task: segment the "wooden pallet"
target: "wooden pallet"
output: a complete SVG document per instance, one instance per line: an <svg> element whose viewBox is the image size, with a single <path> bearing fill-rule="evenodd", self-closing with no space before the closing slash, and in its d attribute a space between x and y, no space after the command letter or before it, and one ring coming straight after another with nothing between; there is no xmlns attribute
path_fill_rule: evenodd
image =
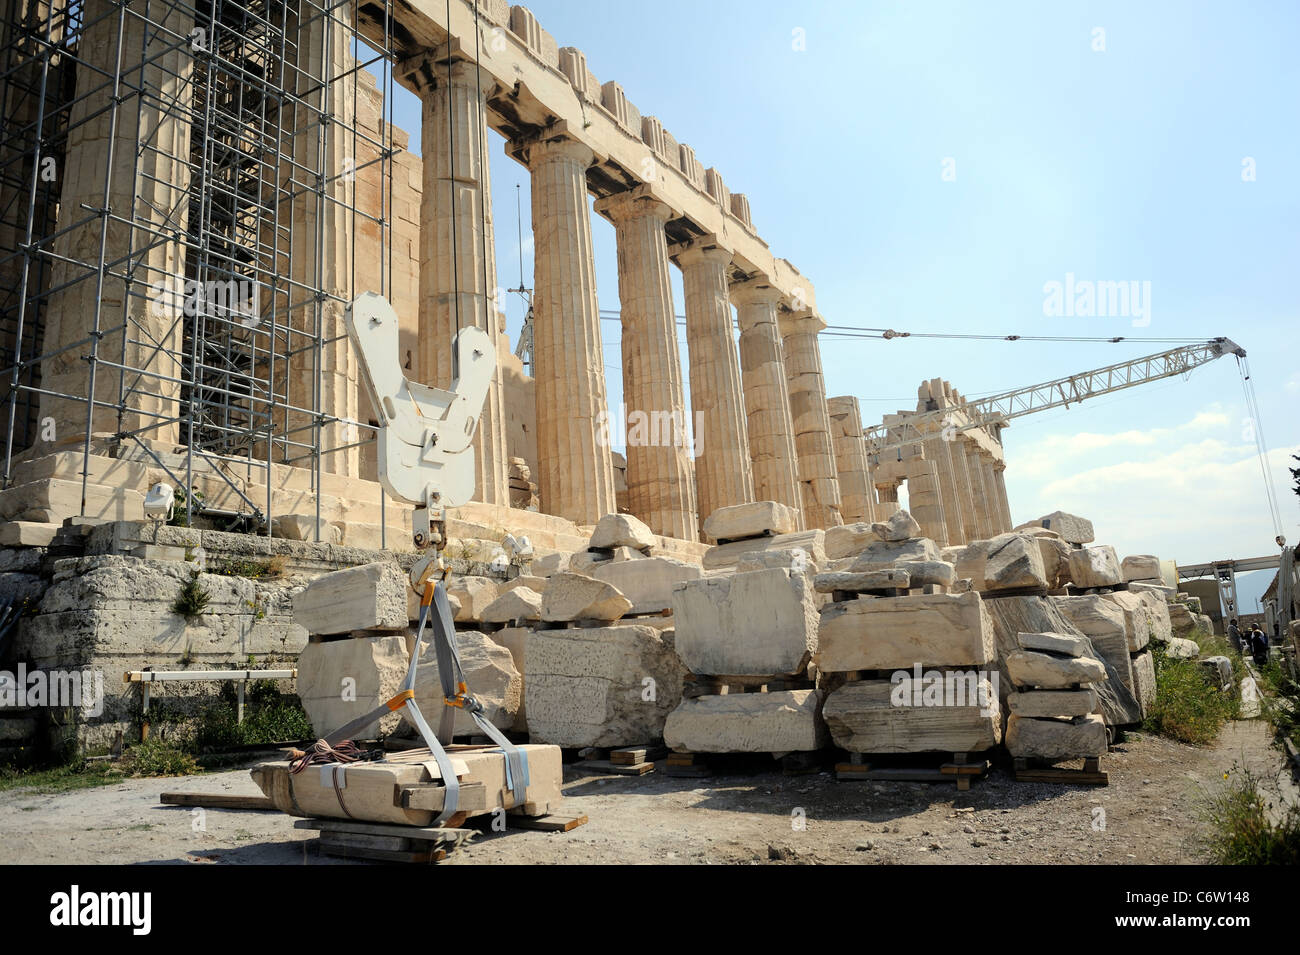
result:
<svg viewBox="0 0 1300 955"><path fill-rule="evenodd" d="M458 828L422 828L331 819L310 818L295 820L294 828L319 830L319 851L328 856L384 862L433 863L444 860L452 851L468 843L480 833L478 829ZM505 829L565 833L587 823L589 817L585 814L551 813L540 816L527 815L521 812L509 812ZM476 821L486 822L494 817L488 815L477 817Z"/></svg>
<svg viewBox="0 0 1300 955"><path fill-rule="evenodd" d="M836 764L836 776L838 781L879 781L943 783L955 783L959 791L968 791L973 780L986 778L991 765L988 759L973 753L953 753L950 760L939 756L878 755L850 754L850 761Z"/></svg>
<svg viewBox="0 0 1300 955"><path fill-rule="evenodd" d="M823 754L819 751L790 753L777 757L763 753L670 753L661 765L662 771L670 777L701 778L721 774L745 775L770 772L776 767L785 775L804 775L819 772L822 765Z"/></svg>
<svg viewBox="0 0 1300 955"><path fill-rule="evenodd" d="M1108 786L1108 773L1102 770L1100 765L1101 757L1085 757L1083 767L1063 767L1052 765L1043 765L1040 761L1029 758L1017 757L1013 759L1013 774L1016 781L1021 782Z"/></svg>
<svg viewBox="0 0 1300 955"><path fill-rule="evenodd" d="M689 677L684 683L682 699L691 699L706 695L753 693L811 689L815 687L815 682L805 675L792 676L788 675L779 675L758 677L748 676L696 676Z"/></svg>
<svg viewBox="0 0 1300 955"><path fill-rule="evenodd" d="M298 829L312 829L320 831L319 846L322 854L340 858L350 858L385 862L430 863L441 861L452 851L467 843L477 834L476 830L455 828L423 828L318 818L296 819L293 826Z"/></svg>
<svg viewBox="0 0 1300 955"><path fill-rule="evenodd" d="M584 758L574 766L575 769L602 774L636 776L645 775L655 770L655 761L668 754L667 746L652 744L643 744L612 749L598 748L591 748L580 751L580 755Z"/></svg>

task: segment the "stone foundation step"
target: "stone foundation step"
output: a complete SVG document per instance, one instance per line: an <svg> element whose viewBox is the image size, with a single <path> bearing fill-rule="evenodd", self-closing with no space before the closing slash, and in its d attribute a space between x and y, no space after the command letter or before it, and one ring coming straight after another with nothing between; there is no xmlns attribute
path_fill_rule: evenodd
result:
<svg viewBox="0 0 1300 955"><path fill-rule="evenodd" d="M984 753L949 753L895 754L881 755L851 754L848 761L835 764L836 778L840 781L905 781L955 784L959 791L969 790L972 781L986 778L992 764Z"/></svg>
<svg viewBox="0 0 1300 955"><path fill-rule="evenodd" d="M11 486L0 491L0 519L8 521L60 524L65 518L76 515L107 520L143 519L144 494L128 487L90 483L85 486L84 516L82 512L83 488L80 479L45 478Z"/></svg>

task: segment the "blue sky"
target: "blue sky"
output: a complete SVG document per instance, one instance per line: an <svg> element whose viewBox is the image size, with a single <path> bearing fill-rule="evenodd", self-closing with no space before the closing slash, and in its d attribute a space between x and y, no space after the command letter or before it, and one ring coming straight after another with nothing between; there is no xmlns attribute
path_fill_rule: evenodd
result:
<svg viewBox="0 0 1300 955"><path fill-rule="evenodd" d="M647 9L535 0L529 7L562 46L579 46L599 80L617 79L644 115L653 115L749 201L759 234L813 281L820 311L830 323L946 333L1206 338L1224 334L1247 348L1287 538L1300 538L1300 509L1282 464L1300 443L1296 265L1300 258L1300 65L1300 5L1292 3L865 3L659 2ZM1028 520L1059 508L1088 516L1121 554L1145 552L1189 562L1276 551L1236 361L1226 357L1182 378L1147 385L1074 408L1019 419L1005 434L1013 519ZM867 420L914 405L917 384L940 375L972 397L1049 379L1172 347L1137 341L1115 344L828 339L822 344L828 394L856 394ZM1130 317L1050 317L1044 314L1044 285L1070 274L1081 280L1150 282L1150 324L1135 328ZM522 186L526 282L531 283L528 176L492 136L493 194L500 282L509 287L518 280L515 197ZM598 291L602 310L619 308L613 228L595 218ZM611 405L621 396L617 322L602 323ZM419 111L408 93L395 104L397 124L417 132ZM509 331L517 336L522 310L515 300L508 307ZM1253 161L1255 181L1242 180L1245 160ZM680 278L674 269L678 313L682 310Z"/></svg>

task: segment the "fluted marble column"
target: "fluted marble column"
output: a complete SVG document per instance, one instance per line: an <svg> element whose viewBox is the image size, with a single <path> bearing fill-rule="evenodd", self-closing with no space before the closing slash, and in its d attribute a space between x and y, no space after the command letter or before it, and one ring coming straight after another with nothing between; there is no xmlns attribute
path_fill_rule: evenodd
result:
<svg viewBox="0 0 1300 955"><path fill-rule="evenodd" d="M1009 500L1006 487L1004 474L1006 467L1005 461L999 461L993 464L993 476L1003 530L1009 530L1014 526L1009 506Z"/></svg>
<svg viewBox="0 0 1300 955"><path fill-rule="evenodd" d="M675 255L683 275L691 399L696 447L695 468L700 522L718 508L755 501L754 486L737 346L728 291L727 270L733 255L728 249L704 241L679 250Z"/></svg>
<svg viewBox="0 0 1300 955"><path fill-rule="evenodd" d="M802 498L805 523L808 528L826 528L842 524L841 498L827 407L818 336L826 323L819 317L807 311L787 314L781 320L785 366L798 461L797 468Z"/></svg>
<svg viewBox="0 0 1300 955"><path fill-rule="evenodd" d="M991 454L986 451L981 451L981 476L985 497L986 517L989 526L990 536L995 536L1004 530L1001 523L1000 509L993 470L993 462Z"/></svg>
<svg viewBox="0 0 1300 955"><path fill-rule="evenodd" d="M975 506L975 516L979 539L988 539L995 535L994 523L991 519L990 500L986 485L982 449L973 440L966 445L966 460Z"/></svg>
<svg viewBox="0 0 1300 955"><path fill-rule="evenodd" d="M421 208L420 253L419 373L426 384L448 389L452 382L452 339L459 328L475 325L486 330L495 346L504 326L494 298L497 284L491 204L486 97L493 81L487 72L476 72L473 64L458 60L451 64L426 61L413 71L421 89L423 181ZM497 363L475 435L476 500L503 506L509 504L502 367Z"/></svg>
<svg viewBox="0 0 1300 955"><path fill-rule="evenodd" d="M543 511L585 525L616 511L614 477L610 451L608 413L586 177L594 153L576 140L556 138L527 145L520 152L531 170L532 221L535 259L534 282L534 356L539 498Z"/></svg>
<svg viewBox="0 0 1300 955"><path fill-rule="evenodd" d="M841 498L841 514L845 522L872 522L876 520L874 503L875 499L858 401L852 395L827 398L827 409L830 417Z"/></svg>
<svg viewBox="0 0 1300 955"><path fill-rule="evenodd" d="M959 432L954 437L951 449L951 457L959 509L959 515L963 544L980 539L982 535L979 523L975 488L972 482L967 457L967 449L971 442L968 437Z"/></svg>
<svg viewBox="0 0 1300 955"><path fill-rule="evenodd" d="M921 451L921 444L903 448L903 458L906 470L908 497L908 510L921 526L922 536L932 539L940 547L948 546L948 535L943 506L939 491L939 476L935 461L927 459Z"/></svg>
<svg viewBox="0 0 1300 955"><path fill-rule="evenodd" d="M698 540L698 520L691 452L688 446L684 382L678 348L664 227L674 212L642 187L599 200L594 208L615 222L622 326L623 392L627 415L627 476L629 508L657 534L688 540Z"/></svg>
<svg viewBox="0 0 1300 955"><path fill-rule="evenodd" d="M927 455L932 455L937 467L938 477L938 489L943 506L949 546L965 542L965 537L963 524L959 478L957 472L954 450L956 446L957 434L950 434L946 439L944 430L939 430L927 444Z"/></svg>
<svg viewBox="0 0 1300 955"><path fill-rule="evenodd" d="M797 455L776 306L784 297L779 290L758 278L731 285L731 298L738 310L740 363L756 500L771 500L791 507L800 517L800 528L804 527L802 498L798 483Z"/></svg>

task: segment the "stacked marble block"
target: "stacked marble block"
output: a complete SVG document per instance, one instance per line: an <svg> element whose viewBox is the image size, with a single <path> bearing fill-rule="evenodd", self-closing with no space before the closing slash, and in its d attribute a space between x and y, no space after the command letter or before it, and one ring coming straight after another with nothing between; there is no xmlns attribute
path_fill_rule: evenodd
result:
<svg viewBox="0 0 1300 955"><path fill-rule="evenodd" d="M1202 604L1199 597L1181 592L1170 595L1168 604L1174 636L1177 638L1188 639L1197 631L1208 633L1213 631L1212 618L1203 612Z"/></svg>
<svg viewBox="0 0 1300 955"><path fill-rule="evenodd" d="M836 569L816 576L815 587L833 598L820 612L815 667L829 690L822 713L835 743L852 754L975 753L995 747L1001 739L1000 707L995 679L996 655L993 627L980 595L955 578L953 565L939 560L935 543L919 536L919 527L906 510L898 510L886 521L828 531L827 552L838 554Z"/></svg>
<svg viewBox="0 0 1300 955"><path fill-rule="evenodd" d="M377 562L321 575L293 596L294 621L311 635L298 659L297 691L317 736L324 736L396 696L406 674L411 652L418 652L414 699L428 720L435 725L444 707L436 655L428 636L416 651L412 623L418 614L418 600L397 563ZM522 698L522 677L510 651L480 631L458 628L456 640L470 691L483 705L488 719L502 729L514 729ZM398 711L387 715L357 737L369 739L392 735L413 735L414 729ZM481 588L473 585L450 597L453 613L460 619ZM457 736L479 735L479 729L465 713L458 713L454 729Z"/></svg>
<svg viewBox="0 0 1300 955"><path fill-rule="evenodd" d="M673 648L673 618L670 614L672 586L702 576L698 565L655 555L656 537L644 523L629 515L609 514L594 526L587 550L571 555L554 555L531 562L529 575L507 583L479 617L494 639L513 650L523 675L522 725L532 742L545 742L571 748L628 746L659 740L667 717L680 701L684 670Z"/></svg>
<svg viewBox="0 0 1300 955"><path fill-rule="evenodd" d="M821 717L821 696L807 667L817 649L818 603L811 576L825 556L821 547L822 532L791 532L796 517L790 509L770 501L718 509L705 521L705 533L720 543L704 555L705 577L676 584L671 593L676 652L689 673L685 698L669 716L663 731L666 745L681 753L769 753L776 755L819 750L827 743L827 733Z"/></svg>
<svg viewBox="0 0 1300 955"><path fill-rule="evenodd" d="M705 572L736 571L744 558L750 566L793 566L803 569L820 567L828 558L824 547L827 532L820 529L799 530L799 514L789 507L772 500L718 508L703 522L704 535L716 543L703 555L702 566Z"/></svg>
<svg viewBox="0 0 1300 955"><path fill-rule="evenodd" d="M1170 610L1160 573L1160 560L1150 555L1133 555L1120 562L1113 547L1094 544L1094 529L1088 520L1059 511L987 541L977 541L960 548L946 549L942 555L953 560L959 577L970 577L973 585L987 600L1014 593L1046 593L1066 620L1090 639L1096 651L1115 671L1121 683L1137 701L1141 718L1149 712L1155 693L1154 665L1149 645L1152 640L1167 643L1171 637Z"/></svg>
<svg viewBox="0 0 1300 955"><path fill-rule="evenodd" d="M1108 739L1105 721L1100 712L1099 699L1091 684L1108 679L1105 665L1088 655L1088 638L1058 633L1019 633L1018 638L1020 649L1007 655L1006 665L1015 689L1007 698L1008 712L1005 746L1013 758L1042 760L1049 763L1076 758L1099 757L1107 751Z"/></svg>

